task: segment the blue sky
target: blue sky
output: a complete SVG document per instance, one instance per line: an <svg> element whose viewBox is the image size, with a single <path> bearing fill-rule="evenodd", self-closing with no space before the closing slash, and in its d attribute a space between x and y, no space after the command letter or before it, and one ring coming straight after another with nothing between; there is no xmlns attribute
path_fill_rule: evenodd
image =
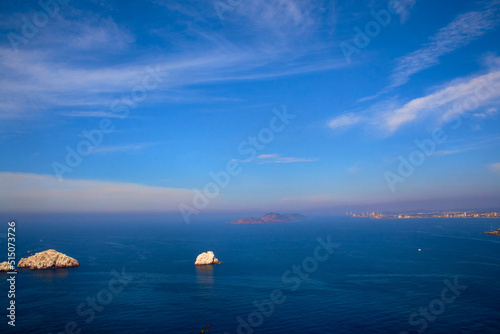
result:
<svg viewBox="0 0 500 334"><path fill-rule="evenodd" d="M300 0L168 1L6 1L0 5L0 144L2 155L0 162L0 212L166 212L196 216L205 213L236 211L262 213L269 211L300 211L319 214L338 213L348 210L399 210L473 208L498 208L500 196L500 34L500 1L304 1ZM215 190L211 173L227 173L228 163L237 171ZM196 204L197 189L204 198ZM69 152L79 155L68 160ZM252 148L251 137L258 143Z"/></svg>

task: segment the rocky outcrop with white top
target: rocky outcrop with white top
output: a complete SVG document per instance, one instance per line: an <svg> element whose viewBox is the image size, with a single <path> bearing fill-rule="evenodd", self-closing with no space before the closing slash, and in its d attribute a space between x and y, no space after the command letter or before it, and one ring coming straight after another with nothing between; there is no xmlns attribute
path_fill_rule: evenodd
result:
<svg viewBox="0 0 500 334"><path fill-rule="evenodd" d="M195 265L207 265L220 264L221 262L215 257L213 252L211 251L206 251L197 256L195 263Z"/></svg>
<svg viewBox="0 0 500 334"><path fill-rule="evenodd" d="M78 261L73 258L59 252L53 249L49 249L35 254L27 258L23 258L18 262L17 268L40 269L50 269L70 267L78 267L79 265Z"/></svg>

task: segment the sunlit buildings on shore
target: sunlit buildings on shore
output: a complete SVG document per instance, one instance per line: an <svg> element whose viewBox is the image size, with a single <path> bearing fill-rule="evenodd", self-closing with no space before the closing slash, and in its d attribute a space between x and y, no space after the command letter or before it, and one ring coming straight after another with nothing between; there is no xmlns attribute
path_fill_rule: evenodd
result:
<svg viewBox="0 0 500 334"><path fill-rule="evenodd" d="M346 215L351 217L360 218L385 219L398 219L431 218L500 218L500 212L486 212L482 213L473 211L457 212L441 212L419 213L406 213L386 214L382 214L378 212L372 211L374 212L362 212L359 214L351 212L346 212Z"/></svg>

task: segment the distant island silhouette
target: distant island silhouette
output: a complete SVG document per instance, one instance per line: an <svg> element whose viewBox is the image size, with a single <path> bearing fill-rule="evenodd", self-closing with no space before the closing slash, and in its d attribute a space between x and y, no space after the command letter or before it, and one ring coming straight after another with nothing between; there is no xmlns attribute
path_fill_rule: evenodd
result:
<svg viewBox="0 0 500 334"><path fill-rule="evenodd" d="M498 236L500 236L500 229L499 229L495 231L485 232L483 234Z"/></svg>
<svg viewBox="0 0 500 334"><path fill-rule="evenodd" d="M230 224L266 224L270 223L291 222L295 222L303 220L309 218L301 214L296 213L290 214L284 214L270 212L259 218L253 217L249 217L234 221L227 223Z"/></svg>

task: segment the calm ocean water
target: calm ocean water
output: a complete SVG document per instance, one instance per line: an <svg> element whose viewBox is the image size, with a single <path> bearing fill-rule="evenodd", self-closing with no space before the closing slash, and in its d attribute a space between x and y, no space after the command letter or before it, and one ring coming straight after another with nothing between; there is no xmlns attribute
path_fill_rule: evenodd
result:
<svg viewBox="0 0 500 334"><path fill-rule="evenodd" d="M77 332L89 333L199 333L204 325L211 324L209 333L395 333L407 332L444 333L500 333L500 238L482 235L482 231L500 227L500 220L373 220L334 218L290 224L253 225L227 225L220 222L187 225L183 224L96 222L63 225L59 223L34 224L18 222L17 237L17 257L25 256L28 250L37 251L53 248L77 259L82 267L44 271L23 271L17 274L16 289L16 328L12 331L4 315L0 328L0 332L41 333ZM214 267L194 267L196 255L210 249L224 263ZM1 308L8 307L6 274L0 274ZM331 255L320 248L317 238L328 240L338 245ZM302 279L293 272L294 264L302 273ZM274 296L277 303L266 302ZM315 260L314 255L321 255L321 261ZM5 238L0 245L6 246Z"/></svg>

